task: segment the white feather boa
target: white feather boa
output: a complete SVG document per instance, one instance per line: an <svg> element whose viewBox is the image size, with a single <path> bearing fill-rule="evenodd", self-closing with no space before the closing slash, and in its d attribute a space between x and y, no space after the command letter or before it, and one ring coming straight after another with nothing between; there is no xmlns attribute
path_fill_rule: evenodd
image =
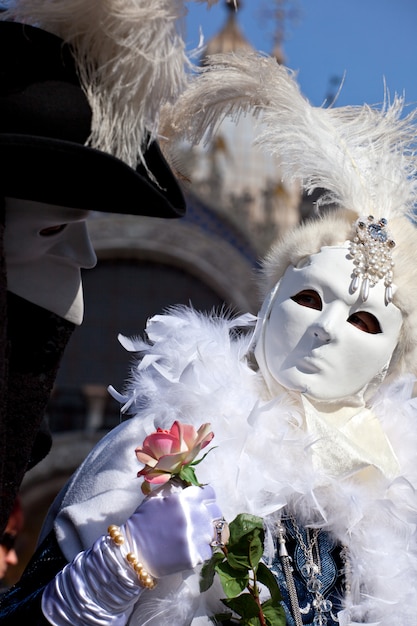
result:
<svg viewBox="0 0 417 626"><path fill-rule="evenodd" d="M143 497L136 474L139 468L133 451L155 427L169 427L175 419L198 426L204 422L211 422L216 446L198 468L198 478L213 485L226 519L231 520L240 512L248 512L265 517L290 504L304 523L311 522L333 533L348 548L351 562L351 596L339 617L341 625L368 624L409 626L417 622L417 549L416 532L417 510L417 465L415 461L417 446L417 403L411 397L413 380L405 379L380 391L373 407L392 446L401 468L400 474L391 482L376 471L371 483L362 479L338 480L314 469L311 456L315 441L301 429L303 421L294 398L285 395L268 402L260 399L258 377L244 360L252 336L233 332L239 327L253 323L249 316L235 320L201 314L186 308L175 308L166 315L153 317L146 326L149 343L138 339L120 338L128 351L140 352L143 358L133 367L124 398L135 415L106 436L96 447L75 475L64 494L58 498L45 530L54 522L59 542L68 560L106 531L109 523L122 523L135 509ZM207 616L220 596L212 590L201 597L198 592L198 575L188 573L162 581L154 592L142 595L130 618L129 625L210 624Z"/></svg>

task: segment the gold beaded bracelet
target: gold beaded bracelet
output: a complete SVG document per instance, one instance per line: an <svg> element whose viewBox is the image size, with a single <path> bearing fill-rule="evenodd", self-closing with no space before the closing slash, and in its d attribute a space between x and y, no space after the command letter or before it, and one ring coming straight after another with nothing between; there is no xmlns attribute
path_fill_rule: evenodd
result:
<svg viewBox="0 0 417 626"><path fill-rule="evenodd" d="M129 552L126 556L126 560L136 573L141 586L147 589L152 589L156 586L157 582L146 570L143 565L133 553ZM113 542L118 546L124 545L125 539L119 526L113 525L108 526L108 533Z"/></svg>

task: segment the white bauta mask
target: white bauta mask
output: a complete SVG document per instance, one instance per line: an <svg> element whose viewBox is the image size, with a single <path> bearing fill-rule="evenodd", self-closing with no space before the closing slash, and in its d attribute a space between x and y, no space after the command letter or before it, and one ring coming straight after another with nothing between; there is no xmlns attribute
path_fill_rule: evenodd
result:
<svg viewBox="0 0 417 626"><path fill-rule="evenodd" d="M364 302L359 292L352 293L351 286L354 266L348 255L349 247L324 247L320 252L305 259L296 267L289 266L282 278L267 298L261 311L255 355L262 373L272 393L278 392L279 386L299 392L316 401L335 401L354 396L362 392L373 379L387 368L399 338L402 322L402 313L392 302L386 305L384 281L380 281L370 288L368 299Z"/></svg>
<svg viewBox="0 0 417 626"><path fill-rule="evenodd" d="M37 202L11 198L6 198L5 210L5 254L7 269L7 282L9 291L78 325L82 323L84 308L80 268L93 268L97 260L89 237L86 220L90 212L76 209L48 205Z"/></svg>

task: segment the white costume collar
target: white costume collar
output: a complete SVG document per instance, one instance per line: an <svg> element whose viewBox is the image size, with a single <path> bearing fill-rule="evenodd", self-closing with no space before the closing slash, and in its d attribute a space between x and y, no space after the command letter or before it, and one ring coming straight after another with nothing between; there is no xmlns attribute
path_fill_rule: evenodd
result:
<svg viewBox="0 0 417 626"><path fill-rule="evenodd" d="M312 444L313 456L313 464L316 469L335 478L344 478L355 475L360 479L361 475L365 480L370 480L369 472L371 468L381 471L387 478L392 479L399 473L400 467L397 459L379 421L371 411L363 406L361 410L351 407L344 407L331 413L320 412L310 403L308 399L302 396L302 401L305 414L305 424L306 432L312 435L316 441Z"/></svg>

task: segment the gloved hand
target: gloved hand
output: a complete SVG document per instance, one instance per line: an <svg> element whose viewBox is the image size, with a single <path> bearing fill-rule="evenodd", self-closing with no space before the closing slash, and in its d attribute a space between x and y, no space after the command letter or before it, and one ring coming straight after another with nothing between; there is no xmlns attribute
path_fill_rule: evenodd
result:
<svg viewBox="0 0 417 626"><path fill-rule="evenodd" d="M149 572L157 578L192 568L211 557L211 544L214 536L213 520L223 517L216 503L214 491L210 486L202 487L193 486L167 495L166 488L146 499L119 530L125 541L119 546L108 536L100 537L90 549L80 553L46 586L42 600L42 610L49 622L56 626L108 626L125 626L132 607L144 590L135 571L126 559L127 554L133 553Z"/></svg>
<svg viewBox="0 0 417 626"><path fill-rule="evenodd" d="M212 552L210 544L214 537L213 520L223 517L216 503L214 490L209 486L201 487L191 486L171 494L163 489L145 500L121 528L123 534L127 537L133 553L138 554L149 572L157 578L193 568L211 557Z"/></svg>

